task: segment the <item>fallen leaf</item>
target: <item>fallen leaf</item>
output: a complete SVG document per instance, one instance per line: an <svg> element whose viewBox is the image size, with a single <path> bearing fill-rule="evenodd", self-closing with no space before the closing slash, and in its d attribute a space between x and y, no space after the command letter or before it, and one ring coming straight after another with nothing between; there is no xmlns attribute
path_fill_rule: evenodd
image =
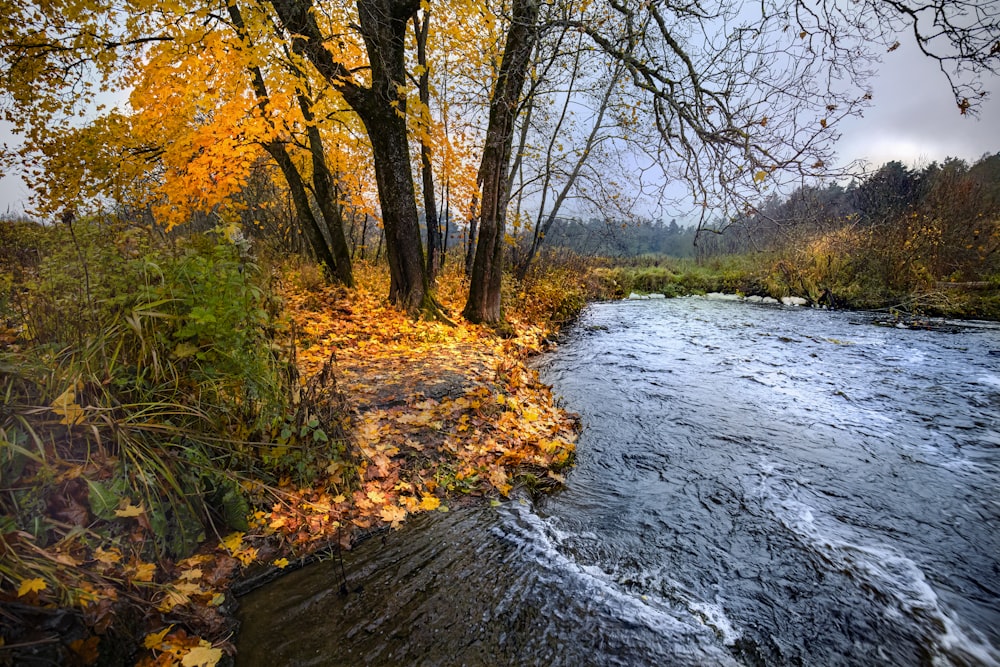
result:
<svg viewBox="0 0 1000 667"><path fill-rule="evenodd" d="M437 509L440 505L440 499L435 496L426 495L423 496L419 506L421 510L426 511L431 511Z"/></svg>
<svg viewBox="0 0 1000 667"><path fill-rule="evenodd" d="M143 582L152 582L157 567L154 563L144 563L140 562L131 569L133 580Z"/></svg>
<svg viewBox="0 0 1000 667"><path fill-rule="evenodd" d="M181 663L184 667L214 667L221 660L223 653L221 649L214 648L207 642L202 639L202 643L198 646L192 649L182 658Z"/></svg>
<svg viewBox="0 0 1000 667"><path fill-rule="evenodd" d="M159 649L163 645L164 639L174 626L171 624L159 632L147 634L143 642L143 646L148 649Z"/></svg>
<svg viewBox="0 0 1000 667"><path fill-rule="evenodd" d="M127 502L124 508L115 511L115 516L123 518L135 517L139 516L145 512L145 510L141 503L137 506Z"/></svg>
<svg viewBox="0 0 1000 667"><path fill-rule="evenodd" d="M42 578L25 579L21 581L18 591L18 597L22 597L33 592L39 592L44 590L48 587Z"/></svg>
<svg viewBox="0 0 1000 667"><path fill-rule="evenodd" d="M50 408L58 415L63 416L59 423L69 425L74 425L79 423L84 419L85 413L84 409L76 403L76 388L73 384L61 394L50 404Z"/></svg>

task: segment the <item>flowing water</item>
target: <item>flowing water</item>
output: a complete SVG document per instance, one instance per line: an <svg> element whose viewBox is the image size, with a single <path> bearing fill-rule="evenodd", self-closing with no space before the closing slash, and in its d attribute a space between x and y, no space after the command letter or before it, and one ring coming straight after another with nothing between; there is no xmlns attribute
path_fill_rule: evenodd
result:
<svg viewBox="0 0 1000 667"><path fill-rule="evenodd" d="M349 592L341 595L341 563L325 562L296 572L242 599L239 665L343 664L534 665L1000 665L1000 329L986 325L956 325L947 331L877 327L867 315L688 299L600 304L590 307L562 347L540 364L543 376L585 424L567 489L535 506L526 501L416 517L405 529L365 543L344 558Z"/></svg>

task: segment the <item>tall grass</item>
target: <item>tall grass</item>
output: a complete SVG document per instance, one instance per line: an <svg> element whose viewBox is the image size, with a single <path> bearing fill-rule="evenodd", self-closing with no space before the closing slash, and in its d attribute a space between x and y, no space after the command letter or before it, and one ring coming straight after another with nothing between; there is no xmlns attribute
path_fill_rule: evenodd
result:
<svg viewBox="0 0 1000 667"><path fill-rule="evenodd" d="M170 562L191 554L206 537L246 527L250 506L243 482L313 475L312 460L328 460L330 449L344 448L343 438L287 438L280 456L268 456L270 443L316 417L317 411L304 403L279 305L270 289L271 276L256 265L246 248L215 238L156 239L137 229L123 229L94 220L46 228L22 223L4 223L3 236L15 243L0 250L0 287L6 286L0 305L0 431L0 597L17 598L25 581L39 578L46 584L39 601L71 605L80 601L80 586L93 591L95 570L72 566L93 559L97 549L114 550L136 560Z"/></svg>

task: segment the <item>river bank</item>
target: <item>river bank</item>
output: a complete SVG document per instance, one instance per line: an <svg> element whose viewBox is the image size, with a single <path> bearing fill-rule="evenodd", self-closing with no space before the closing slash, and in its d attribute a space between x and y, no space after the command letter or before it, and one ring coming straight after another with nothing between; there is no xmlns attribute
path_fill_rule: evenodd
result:
<svg viewBox="0 0 1000 667"><path fill-rule="evenodd" d="M233 657L233 595L283 572L354 545L361 537L401 527L414 514L506 497L518 487L534 494L563 484L561 471L572 462L577 428L573 416L560 409L526 360L546 347L555 325L544 317L563 318L581 298L536 277L535 289L507 295L510 328L502 338L486 327L413 320L384 302L388 287L384 267L358 265L359 288L351 291L329 286L315 267L301 263L287 267L270 288L246 285L244 304L230 285L207 285L190 312L213 338L196 338L190 349L158 335L159 354L171 373L198 359L204 365L227 330L245 330L245 319L223 325L224 312L243 318L261 298L281 304L272 316L261 313L260 327L278 333L270 340L238 339L230 349L242 356L244 342L287 361L289 383L278 416L255 427L246 419L266 407L258 385L234 384L224 395L240 397L234 406L188 404L196 419L184 426L169 421L179 399L137 406L148 440L115 443L112 434L134 430L130 405L115 412L104 406L129 390L150 359L132 369L102 366L104 344L88 354L72 349L50 368L51 380L38 379L29 360L39 351L15 330L4 344L4 381L9 384L2 422L5 497L1 605L5 617L0 654L22 664L77 661L83 664L219 664ZM251 274L231 249L209 248L204 269L243 286ZM464 291L460 270L440 277L438 296L445 308L458 313ZM220 407L245 415L199 437L194 430L204 419L218 425ZM196 320L183 312L145 321L179 326ZM191 508L168 495L176 486L191 496ZM121 338L119 349L131 354L133 338ZM182 262L200 261L201 250L183 256ZM241 384L256 377L240 373Z"/></svg>
<svg viewBox="0 0 1000 667"><path fill-rule="evenodd" d="M994 453L1000 442L998 328L971 324L948 332L880 326L870 313L767 306L701 298L611 301L590 306L554 352L540 359L541 376L581 416L584 426L566 488L533 503L526 499L441 515L432 512L344 557L301 570L275 587L261 589L242 600L239 664L306 663L318 656L328 665L446 664L697 665L996 665L1000 661L999 610L990 573L998 566L994 488L1000 475Z"/></svg>
<svg viewBox="0 0 1000 667"><path fill-rule="evenodd" d="M958 319L1000 321L1000 280L982 281L933 280L928 277L889 285L872 273L835 271L845 260L798 257L785 251L739 255L724 255L700 261L657 257L647 257L595 268L593 272L603 294L610 298L626 298L631 292L663 294L667 297L721 293L776 299L803 299L805 304L850 310L877 311L915 317L940 317Z"/></svg>
<svg viewBox="0 0 1000 667"><path fill-rule="evenodd" d="M588 300L615 298L626 283L607 267L593 269L581 261L547 265L522 283L509 282L503 299L511 327L504 338L488 328L411 320L385 303L385 267L358 264L359 289L351 291L328 286L316 267L296 262L273 274L262 272L230 246L193 241L168 253L140 255L133 236L106 247L95 229L87 251L112 268L92 275L87 292L71 245L54 243L52 268L33 268L45 278L31 288L33 335L48 334L64 348L39 346L19 329L3 329L6 399L3 408L5 512L1 604L11 623L5 624L2 651L20 660L158 664L215 664L234 655L233 595L299 566L352 547L360 537L399 527L416 514L505 498L517 487L532 493L558 488L574 455L576 424L526 362L548 346L559 326L573 320ZM731 275L706 266L699 281L665 268L661 274L690 292L734 289ZM455 263L439 278L438 295L445 308L458 313L465 287ZM64 316L68 290L82 318L72 326ZM149 259L159 262L160 278L149 279ZM145 279L145 292L121 297Z"/></svg>

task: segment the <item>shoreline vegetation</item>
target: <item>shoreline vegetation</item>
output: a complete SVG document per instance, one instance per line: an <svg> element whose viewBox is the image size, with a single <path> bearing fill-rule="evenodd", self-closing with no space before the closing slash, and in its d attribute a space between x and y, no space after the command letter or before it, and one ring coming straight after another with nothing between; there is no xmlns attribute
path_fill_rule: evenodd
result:
<svg viewBox="0 0 1000 667"><path fill-rule="evenodd" d="M814 267L835 263L836 259L805 257L800 264L783 252L763 252L754 254L724 256L703 260L650 257L632 259L626 264L593 268L592 275L600 284L600 294L605 298L617 299L626 298L631 294L663 294L666 298L717 293L737 295L744 297L769 297L776 300L791 297L806 301L804 305L846 310L885 312L894 317L913 318L935 317L957 319L1000 321L1000 274L983 281L969 281L924 279L893 288L875 284L843 283L838 277L826 275Z"/></svg>
<svg viewBox="0 0 1000 667"><path fill-rule="evenodd" d="M874 309L905 315L1000 320L1000 275L977 281L939 280L923 274L890 288L869 280L823 237L790 250L694 259L648 256L627 260L587 259L559 250L544 252L521 282L510 277L504 284L503 304L508 326L500 331L458 317L468 287L459 256L449 257L437 280L436 299L455 322L414 319L386 302L389 275L384 264L356 261L354 289L331 285L316 264L211 234L158 236L142 229L92 220L51 227L0 220L0 615L0 664L224 665L233 655L235 593L318 557L331 557L369 534L398 527L416 512L443 511L472 502L501 502L518 488L533 495L559 488L573 459L578 420L560 406L529 364L590 301L626 298L632 291L676 296L722 292L747 296L796 297L827 307Z"/></svg>

